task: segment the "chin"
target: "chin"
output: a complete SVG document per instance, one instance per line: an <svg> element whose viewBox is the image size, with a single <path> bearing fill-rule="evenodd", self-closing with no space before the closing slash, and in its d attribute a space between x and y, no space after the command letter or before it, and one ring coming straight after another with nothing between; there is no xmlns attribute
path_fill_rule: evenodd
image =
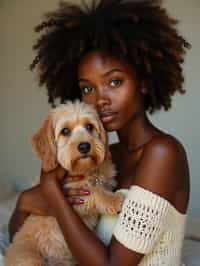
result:
<svg viewBox="0 0 200 266"><path fill-rule="evenodd" d="M74 161L74 163L72 165L72 170L73 172L78 174L82 174L88 171L90 171L96 168L98 164L98 162L96 158L95 157L87 156L89 157L84 157L77 159L79 160Z"/></svg>
<svg viewBox="0 0 200 266"><path fill-rule="evenodd" d="M116 123L105 123L107 124L103 124L105 129L106 129L107 132L110 132L117 131L122 128L120 127L121 126L116 124Z"/></svg>

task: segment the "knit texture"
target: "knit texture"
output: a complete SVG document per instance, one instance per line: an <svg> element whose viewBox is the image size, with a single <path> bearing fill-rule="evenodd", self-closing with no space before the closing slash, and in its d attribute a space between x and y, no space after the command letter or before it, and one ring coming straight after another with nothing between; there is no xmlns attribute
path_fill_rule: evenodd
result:
<svg viewBox="0 0 200 266"><path fill-rule="evenodd" d="M120 214L114 226L113 234L119 242L129 249L145 255L138 266L159 266L163 265L168 266L177 266L181 265L181 252L186 219L186 215L180 213L165 199L156 194L149 191L141 187L134 185L129 189Z"/></svg>

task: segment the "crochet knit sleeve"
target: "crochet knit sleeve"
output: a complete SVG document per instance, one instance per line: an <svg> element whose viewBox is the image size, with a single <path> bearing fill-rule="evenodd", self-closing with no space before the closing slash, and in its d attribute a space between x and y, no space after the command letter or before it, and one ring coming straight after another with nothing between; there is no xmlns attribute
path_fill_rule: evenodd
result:
<svg viewBox="0 0 200 266"><path fill-rule="evenodd" d="M122 207L122 210L116 223L113 234L118 241L126 247L131 250L144 254L151 252L156 242L164 231L167 226L168 218L172 205L165 199L156 194L149 191L141 187L135 185L130 188L127 194L126 198Z"/></svg>

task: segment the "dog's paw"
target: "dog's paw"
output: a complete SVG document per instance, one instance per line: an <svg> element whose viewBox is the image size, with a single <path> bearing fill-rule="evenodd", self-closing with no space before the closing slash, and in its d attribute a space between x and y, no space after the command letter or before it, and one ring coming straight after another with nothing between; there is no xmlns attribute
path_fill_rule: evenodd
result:
<svg viewBox="0 0 200 266"><path fill-rule="evenodd" d="M115 202L116 206L115 204L116 208L116 212L119 213L120 212L125 198L123 194L120 192L116 192L115 194L116 198Z"/></svg>
<svg viewBox="0 0 200 266"><path fill-rule="evenodd" d="M122 193L118 192L114 193L113 194L112 200L111 198L110 201L106 209L106 214L110 215L114 215L118 214L121 210L124 199L124 195Z"/></svg>

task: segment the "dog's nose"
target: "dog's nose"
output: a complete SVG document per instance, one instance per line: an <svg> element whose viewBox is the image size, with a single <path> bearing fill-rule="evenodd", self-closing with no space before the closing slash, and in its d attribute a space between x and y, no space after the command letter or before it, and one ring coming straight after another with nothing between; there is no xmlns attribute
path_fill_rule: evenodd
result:
<svg viewBox="0 0 200 266"><path fill-rule="evenodd" d="M78 150L83 154L85 154L89 152L91 148L91 147L90 143L87 142L83 142L78 145Z"/></svg>

